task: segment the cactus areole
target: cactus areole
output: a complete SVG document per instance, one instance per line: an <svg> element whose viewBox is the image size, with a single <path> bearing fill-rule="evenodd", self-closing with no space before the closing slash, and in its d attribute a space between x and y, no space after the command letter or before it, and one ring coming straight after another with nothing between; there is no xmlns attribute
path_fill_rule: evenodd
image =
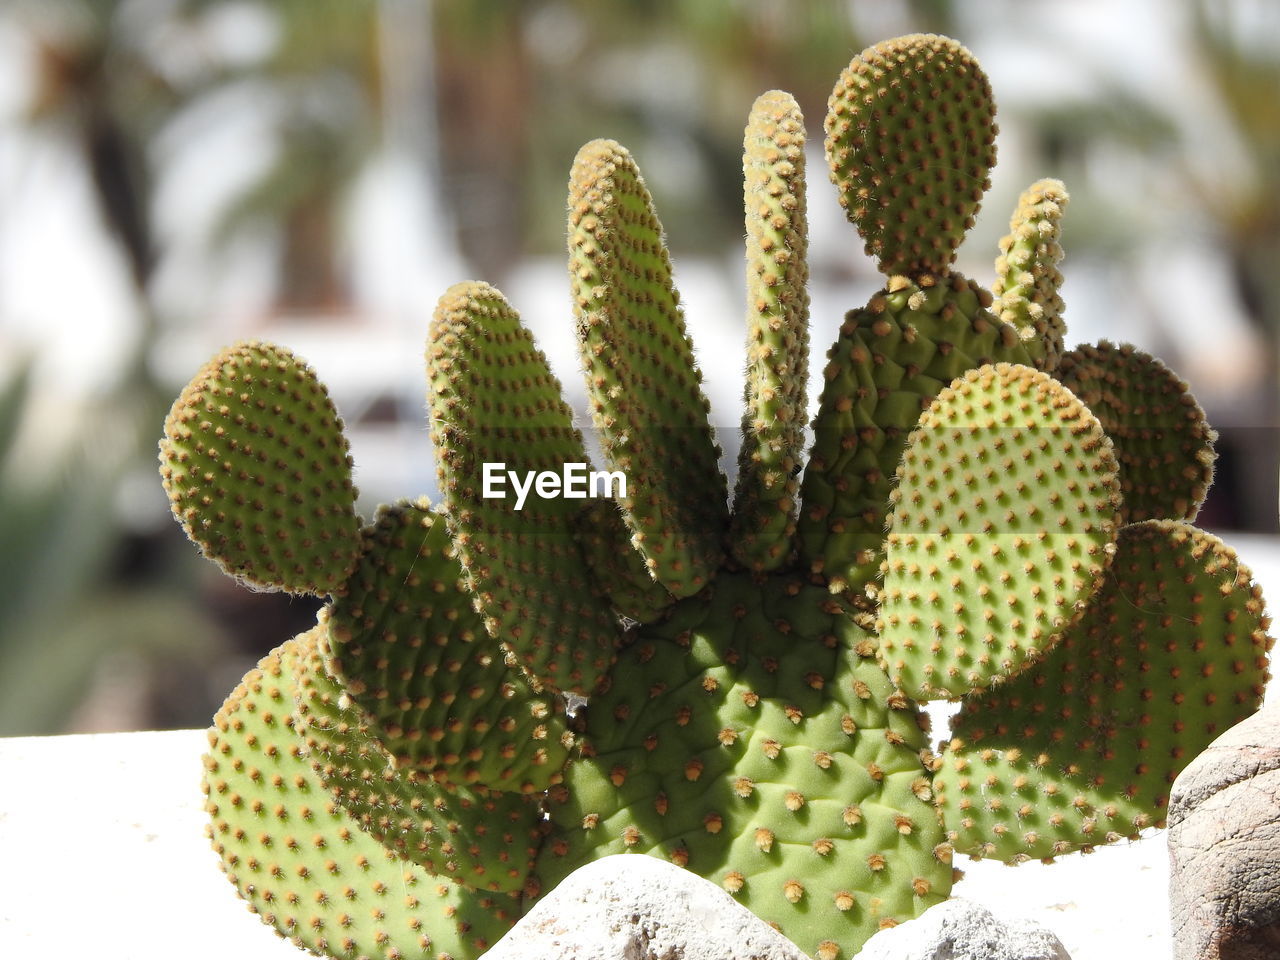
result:
<svg viewBox="0 0 1280 960"><path fill-rule="evenodd" d="M659 220L633 157L614 141L587 143L572 166L568 205L569 278L591 409L607 468L628 482L600 497L485 495L485 464L520 478L592 469L555 375L503 294L483 283L459 283L441 297L425 346L431 425L444 504L407 499L360 521L341 421L311 369L281 346L242 342L209 361L174 404L161 446L162 475L176 516L209 558L252 586L328 596L316 626L270 653L230 696L211 728L204 783L213 843L227 875L257 914L303 948L335 957L477 957L564 875L597 856L625 852L665 858L714 881L818 959L851 958L876 930L912 918L950 893L958 854L1016 862L1085 850L1162 825L1170 786L1183 764L1261 702L1271 642L1260 592L1228 546L1191 525L1212 476L1214 436L1185 385L1160 362L1127 345L1064 346L1058 228L1068 196L1059 182L1039 181L1021 197L989 291L951 269L995 162L994 106L986 76L966 49L944 37L913 34L869 47L839 77L826 116L826 151L841 203L885 275L883 290L846 315L825 367L811 450L803 457L808 343L804 121L789 94L767 92L751 108L744 142L747 380L739 472L730 498ZM934 752L919 704L939 698L964 702L948 739Z"/></svg>

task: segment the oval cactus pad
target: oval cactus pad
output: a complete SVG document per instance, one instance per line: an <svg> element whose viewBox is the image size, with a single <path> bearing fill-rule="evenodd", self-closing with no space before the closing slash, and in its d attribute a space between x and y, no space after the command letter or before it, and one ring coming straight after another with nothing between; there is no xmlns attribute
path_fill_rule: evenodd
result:
<svg viewBox="0 0 1280 960"><path fill-rule="evenodd" d="M1038 659L1077 615L1098 586L1114 542L1119 502L1116 460L1099 423L1069 391L1048 376L1027 366L1003 363L973 369L937 396L909 439L894 492L879 622L881 658L895 683L917 699L951 698L990 685Z"/></svg>
<svg viewBox="0 0 1280 960"><path fill-rule="evenodd" d="M1105 340L1095 345L1081 345L1065 354L1055 375L1083 400L1098 417L1115 444L1124 499L1124 521L1130 523L1151 519L1194 520L1213 480L1216 432L1212 430L1186 383L1159 360L1130 345L1115 345Z"/></svg>
<svg viewBox="0 0 1280 960"><path fill-rule="evenodd" d="M1272 644L1260 589L1232 550L1215 537L1181 522L1149 521L1122 528L1115 560L1090 608L1035 670L967 701L953 727L954 735L935 780L948 832L958 851L1010 861L1047 857L1138 834L1143 828L1163 825L1170 785L1183 767L1221 733L1256 710L1268 676L1267 653Z"/></svg>
<svg viewBox="0 0 1280 960"><path fill-rule="evenodd" d="M995 161L995 107L988 79L967 49L954 40L936 35L916 34L882 42L863 51L841 75L831 95L826 123L826 152L840 201L885 275L946 274L990 184L988 174Z"/></svg>
<svg viewBox="0 0 1280 960"><path fill-rule="evenodd" d="M477 955L501 936L518 915L518 904L509 896L475 891L402 860L363 831L333 799L312 770L294 730L295 655L314 640L314 630L272 651L238 686L215 717L205 761L204 787L213 843L227 875L255 914L297 945L321 955L350 956Z"/></svg>
<svg viewBox="0 0 1280 960"><path fill-rule="evenodd" d="M246 341L226 349L207 363L183 391L167 417L160 452L162 478L174 513L191 539L230 575L260 587L296 593L329 594L342 584L359 556L360 542L351 461L342 425L327 392L309 366L281 346Z"/></svg>

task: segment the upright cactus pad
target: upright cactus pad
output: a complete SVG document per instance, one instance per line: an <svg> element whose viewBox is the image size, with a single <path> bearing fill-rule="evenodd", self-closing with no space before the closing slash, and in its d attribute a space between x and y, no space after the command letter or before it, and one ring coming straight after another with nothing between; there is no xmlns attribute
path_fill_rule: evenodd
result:
<svg viewBox="0 0 1280 960"><path fill-rule="evenodd" d="M1002 320L1016 328L1039 368L1054 373L1061 359L1066 328L1062 315L1064 304L1058 292L1063 279L1056 266L1063 256L1060 238L1062 217L1069 197L1061 181L1048 179L1035 183L1022 194L1010 224L1010 233L1000 241L1000 254L996 262L997 277L993 289L997 302L994 309Z"/></svg>
<svg viewBox="0 0 1280 960"><path fill-rule="evenodd" d="M747 286L748 366L740 468L734 503L731 539L737 560L756 570L773 570L788 561L794 532L807 402L808 343L807 251L804 148L805 134L799 107L788 94L775 91L760 96L752 108L744 140L744 200L747 235Z"/></svg>
<svg viewBox="0 0 1280 960"><path fill-rule="evenodd" d="M626 474L630 488L622 506L636 549L644 556L653 576L677 597L695 593L709 582L722 557L722 539L727 521L726 485L718 466L719 451L708 423L709 409L685 326L662 228L637 165L625 148L611 141L592 141L576 156L570 178L568 247L577 331L593 414L610 468Z"/></svg>
<svg viewBox="0 0 1280 960"><path fill-rule="evenodd" d="M1172 778L1221 731L1257 708L1267 676L1270 622L1249 572L1222 542L1190 525L1212 477L1212 432L1183 384L1158 361L1128 346L1064 346L1060 233L1066 190L1043 180L1024 193L988 288L951 269L994 162L994 109L987 81L969 53L948 38L918 35L880 43L856 57L833 91L826 125L828 158L842 201L886 276L884 288L847 314L826 362L811 451L800 478L808 328L803 117L789 95L771 91L752 106L744 141L747 385L739 475L730 504L662 229L634 158L612 140L588 143L573 165L568 206L571 286L591 410L610 470L628 483L607 497L565 496L565 464L590 467L558 382L512 306L488 284L458 284L441 298L426 348L431 415L445 505L403 500L359 525L338 417L307 367L277 346L244 343L219 355L182 394L166 427L161 468L179 520L209 556L251 583L330 596L316 626L263 659L216 716L204 777L215 847L241 896L284 936L321 955L475 958L569 870L606 853L661 856L713 880L820 960L850 960L876 930L909 919L950 894L955 854L1018 861L1087 849L1161 825ZM964 698L940 756L931 751L920 702ZM528 484L518 505L512 476L500 497L485 482L496 463Z"/></svg>
<svg viewBox="0 0 1280 960"><path fill-rule="evenodd" d="M501 639L536 680L552 688L585 694L594 688L610 666L620 634L605 597L595 590L575 536L579 501L545 496L535 488L522 505L510 474L560 473L566 463L586 463L583 441L545 359L504 297L487 284L458 284L442 297L431 328L427 354L434 442L439 452L439 474L458 551L470 588L491 635ZM503 477L502 496L487 495L486 469Z"/></svg>
<svg viewBox="0 0 1280 960"><path fill-rule="evenodd" d="M937 394L968 371L993 362L1028 364L1031 357L1013 329L990 314L991 294L956 273L943 280L930 277L918 284L897 276L863 308L850 311L828 356L819 411L813 423L814 441L803 481L797 543L803 565L835 591L845 595L857 606L867 606L864 590L879 575L894 477L912 430Z"/></svg>

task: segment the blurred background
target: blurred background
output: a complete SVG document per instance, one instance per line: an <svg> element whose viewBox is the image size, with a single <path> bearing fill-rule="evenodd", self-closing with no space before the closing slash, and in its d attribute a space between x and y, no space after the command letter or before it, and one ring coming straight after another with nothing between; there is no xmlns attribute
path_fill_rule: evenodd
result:
<svg viewBox="0 0 1280 960"><path fill-rule="evenodd" d="M748 106L772 86L793 91L809 120L814 372L846 309L862 304L881 283L835 203L820 153L826 98L838 73L867 43L914 30L950 33L974 51L991 77L1000 108L999 167L958 268L985 284L1019 190L1042 175L1065 179L1072 196L1064 231L1067 316L1073 342L1109 337L1155 352L1187 379L1221 435L1217 483L1200 522L1260 556L1276 558L1280 398L1280 5L1268 0L699 0L468 0L7 0L0 8L0 736L203 726L242 673L273 645L313 622L316 602L242 590L197 555L170 516L156 468L156 446L170 401L210 354L240 337L277 339L308 359L331 388L351 436L363 513L398 496L437 493L425 422L422 346L434 300L451 282L478 277L499 284L533 327L576 408L583 410L563 255L566 178L576 148L598 135L623 141L644 170L666 228L726 457L735 458L743 359L741 136Z"/></svg>

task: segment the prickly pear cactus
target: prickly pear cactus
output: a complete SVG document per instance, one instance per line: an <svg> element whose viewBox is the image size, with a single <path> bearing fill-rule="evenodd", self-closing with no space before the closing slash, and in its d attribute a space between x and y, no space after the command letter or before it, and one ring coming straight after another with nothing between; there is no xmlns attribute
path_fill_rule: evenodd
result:
<svg viewBox="0 0 1280 960"><path fill-rule="evenodd" d="M994 162L994 108L987 79L966 49L944 37L912 35L868 48L841 75L829 104L826 150L843 205L886 276L883 290L847 315L829 355L804 478L807 330L804 120L788 94L769 92L753 105L744 141L748 376L739 473L730 503L661 227L635 160L616 142L590 142L573 163L568 204L570 281L592 413L609 471L627 482L604 499L575 488L564 465L589 462L557 381L509 302L487 284L458 284L442 297L426 345L431 422L445 504L404 500L360 525L340 420L309 367L280 346L242 343L209 362L175 404L162 441L162 474L177 517L206 554L252 586L329 596L317 626L274 651L239 685L213 722L205 778L213 841L227 874L256 913L302 947L330 956L476 957L564 875L593 858L620 851L664 857L713 880L821 960L853 956L870 935L948 897L957 853L1016 862L1082 850L1162 824L1171 781L1189 758L1260 703L1271 642L1259 590L1229 548L1191 524L1212 475L1212 433L1186 387L1159 362L1128 346L1065 347L1058 270L1063 185L1041 180L1024 195L1000 250L994 294L951 269ZM939 698L963 701L950 738L935 755L919 704ZM485 464L502 464L507 496L489 490Z"/></svg>

